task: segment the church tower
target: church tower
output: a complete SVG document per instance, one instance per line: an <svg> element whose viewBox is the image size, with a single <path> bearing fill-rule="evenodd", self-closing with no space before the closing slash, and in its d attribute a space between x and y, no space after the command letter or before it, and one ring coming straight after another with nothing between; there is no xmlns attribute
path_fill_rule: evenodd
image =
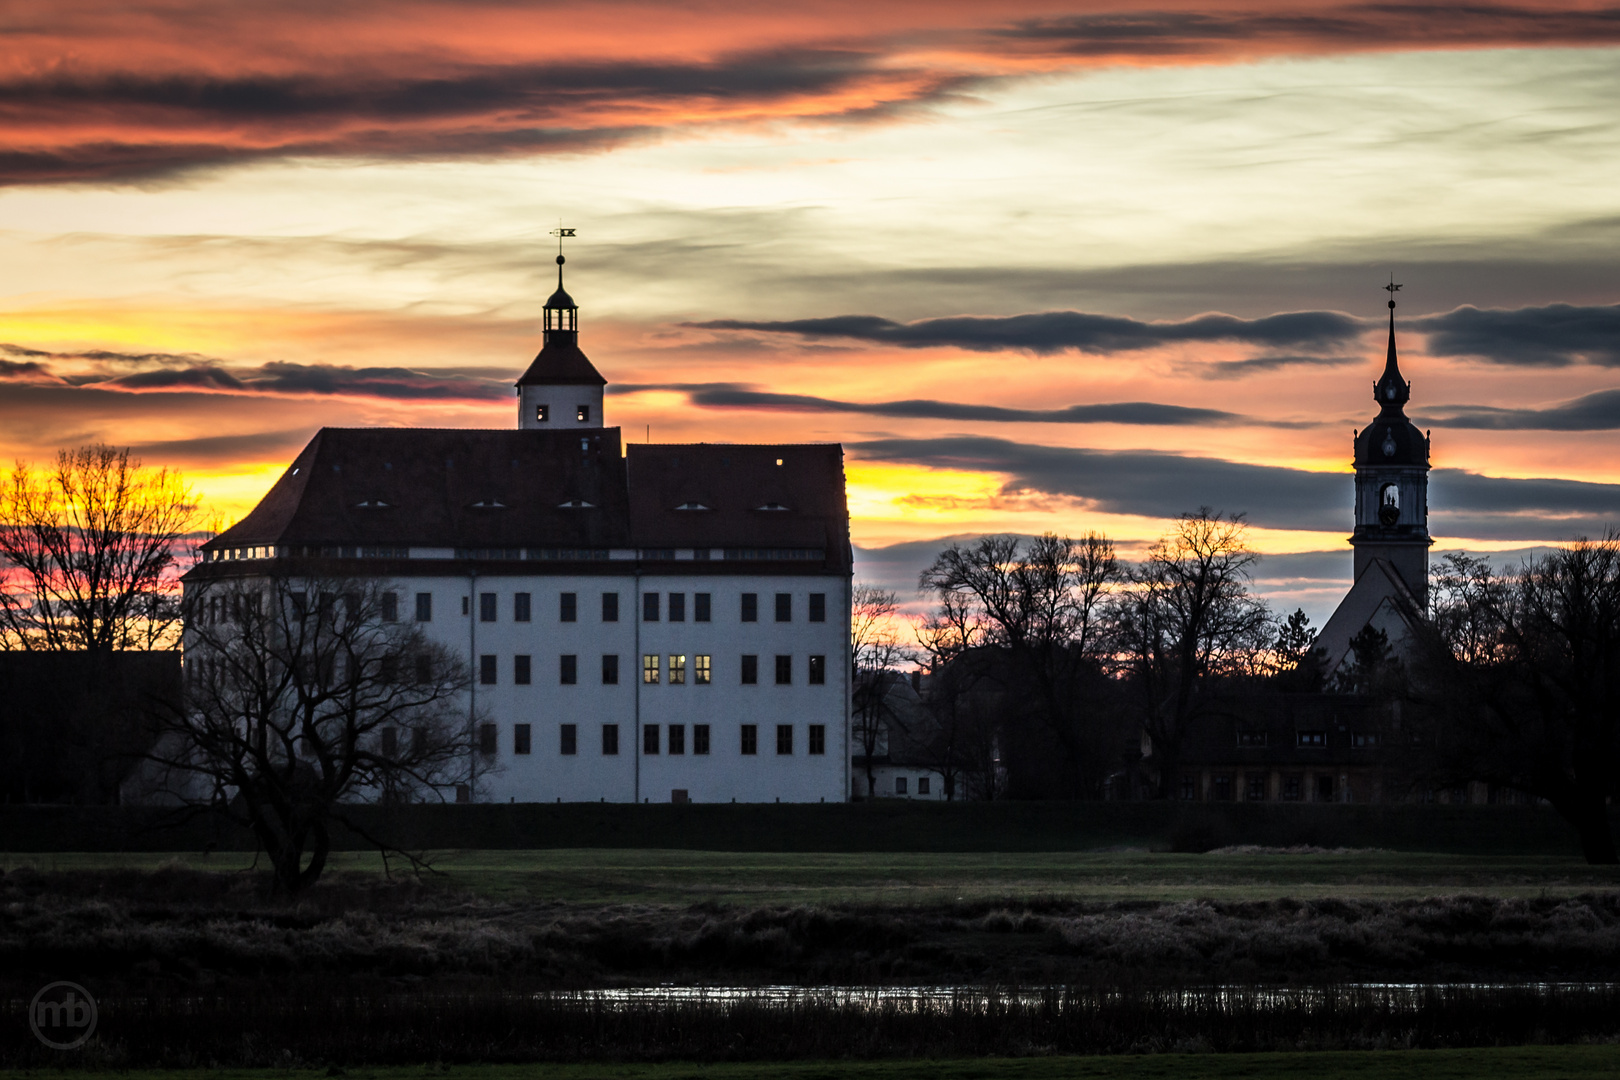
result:
<svg viewBox="0 0 1620 1080"><path fill-rule="evenodd" d="M1429 548L1433 543L1427 527L1427 481L1429 469L1429 439L1407 419L1403 409L1410 397L1410 383L1403 379L1398 367L1394 326L1395 292L1400 286L1390 282L1390 321L1386 366L1373 391L1381 412L1371 424L1354 436L1356 502L1354 531L1350 541L1354 549L1354 575L1357 580L1380 559L1389 564L1420 604L1426 599Z"/></svg>
<svg viewBox="0 0 1620 1080"><path fill-rule="evenodd" d="M543 347L516 384L519 401L519 429L569 429L602 427L605 380L578 346L578 306L562 286L564 256L559 253L556 258L558 269L558 287L544 306ZM572 235L573 230L559 230L559 235Z"/></svg>

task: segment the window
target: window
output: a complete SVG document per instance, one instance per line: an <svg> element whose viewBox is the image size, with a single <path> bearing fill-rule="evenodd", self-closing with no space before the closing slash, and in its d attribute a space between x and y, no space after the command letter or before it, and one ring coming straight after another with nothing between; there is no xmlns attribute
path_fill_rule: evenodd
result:
<svg viewBox="0 0 1620 1080"><path fill-rule="evenodd" d="M610 756L619 754L619 726L615 724L603 724L602 729L602 754Z"/></svg>
<svg viewBox="0 0 1620 1080"><path fill-rule="evenodd" d="M792 618L792 593L776 593L775 598L775 622L790 622Z"/></svg>
<svg viewBox="0 0 1620 1080"><path fill-rule="evenodd" d="M1195 797L1195 788L1193 779L1190 777L1182 777L1180 783L1180 798L1184 801L1193 801Z"/></svg>
<svg viewBox="0 0 1620 1080"><path fill-rule="evenodd" d="M536 421L542 423L548 422L549 418L549 406L546 404L538 404L536 407Z"/></svg>
<svg viewBox="0 0 1620 1080"><path fill-rule="evenodd" d="M901 776L895 778L895 793L898 795L906 795L908 792L907 781L906 777Z"/></svg>
<svg viewBox="0 0 1620 1080"><path fill-rule="evenodd" d="M644 654L643 659L643 684L658 684L660 680L660 657L656 654Z"/></svg>
<svg viewBox="0 0 1620 1080"><path fill-rule="evenodd" d="M560 656L559 680L561 685L575 685L577 681L577 656L573 654L565 654Z"/></svg>
<svg viewBox="0 0 1620 1080"><path fill-rule="evenodd" d="M531 622L531 594L527 592L519 592L514 594L514 622Z"/></svg>
<svg viewBox="0 0 1620 1080"><path fill-rule="evenodd" d="M380 602L381 619L386 622L393 622L398 621L398 594L390 591L381 593Z"/></svg>
<svg viewBox="0 0 1620 1080"><path fill-rule="evenodd" d="M432 620L432 594L427 592L420 592L415 595L415 617L417 622L427 622Z"/></svg>
<svg viewBox="0 0 1620 1080"><path fill-rule="evenodd" d="M712 656L705 654L701 654L694 657L694 683L700 685L707 685L711 683L712 667Z"/></svg>
<svg viewBox="0 0 1620 1080"><path fill-rule="evenodd" d="M497 618L497 595L493 593L481 593L479 599L479 616L481 622L495 622Z"/></svg>
<svg viewBox="0 0 1620 1080"><path fill-rule="evenodd" d="M1265 801L1267 794L1265 777L1261 775L1249 775L1247 781L1246 800L1252 802Z"/></svg>
<svg viewBox="0 0 1620 1080"><path fill-rule="evenodd" d="M1264 747L1266 743L1266 734L1262 731L1238 731L1237 736L1237 746L1242 747Z"/></svg>
<svg viewBox="0 0 1620 1080"><path fill-rule="evenodd" d="M742 593L741 598L741 613L740 617L742 622L756 622L758 618L758 597L756 593Z"/></svg>
<svg viewBox="0 0 1620 1080"><path fill-rule="evenodd" d="M685 593L671 592L668 597L668 621L675 622L685 622Z"/></svg>
<svg viewBox="0 0 1620 1080"><path fill-rule="evenodd" d="M490 723L480 724L479 735L479 747L480 753L486 756L493 756L497 753L498 741L497 725Z"/></svg>
<svg viewBox="0 0 1620 1080"><path fill-rule="evenodd" d="M497 658L493 655L486 654L480 656L480 671L479 682L484 685L493 685L497 683Z"/></svg>
<svg viewBox="0 0 1620 1080"><path fill-rule="evenodd" d="M660 728L658 724L645 724L643 728L643 753L650 756L660 754Z"/></svg>
<svg viewBox="0 0 1620 1080"><path fill-rule="evenodd" d="M793 726L789 724L777 724L776 729L776 754L781 755L791 755L793 751Z"/></svg>
<svg viewBox="0 0 1620 1080"><path fill-rule="evenodd" d="M775 660L775 684L780 685L791 685L791 655L776 655Z"/></svg>
<svg viewBox="0 0 1620 1080"><path fill-rule="evenodd" d="M461 599L461 605L462 615L465 616L469 615L470 611L470 598L464 595Z"/></svg>
<svg viewBox="0 0 1620 1080"><path fill-rule="evenodd" d="M753 685L758 683L758 655L742 655L741 660L741 685Z"/></svg>
<svg viewBox="0 0 1620 1080"><path fill-rule="evenodd" d="M751 724L743 724L740 729L741 743L740 752L744 755L755 755L757 751L757 725Z"/></svg>
<svg viewBox="0 0 1620 1080"><path fill-rule="evenodd" d="M811 724L809 727L807 752L811 755L825 755L826 726L822 724Z"/></svg>
<svg viewBox="0 0 1620 1080"><path fill-rule="evenodd" d="M529 755L531 751L531 742L532 732L531 725L526 723L514 724L514 753L518 755Z"/></svg>
<svg viewBox="0 0 1620 1080"><path fill-rule="evenodd" d="M391 759L397 755L398 743L397 729L393 727L386 727L382 729L381 746L382 755L386 758Z"/></svg>
<svg viewBox="0 0 1620 1080"><path fill-rule="evenodd" d="M812 654L809 658L808 675L808 682L812 685L821 685L825 684L826 663L825 656Z"/></svg>
<svg viewBox="0 0 1620 1080"><path fill-rule="evenodd" d="M931 794L931 785L929 777L924 776L917 779L917 794L923 796Z"/></svg>
<svg viewBox="0 0 1620 1080"><path fill-rule="evenodd" d="M432 663L430 655L422 654L414 657L414 672L416 684L425 684L432 681Z"/></svg>
<svg viewBox="0 0 1620 1080"><path fill-rule="evenodd" d="M681 724L669 724L667 738L667 750L669 754L674 755L685 754L685 726Z"/></svg>
<svg viewBox="0 0 1620 1080"><path fill-rule="evenodd" d="M619 617L619 596L617 592L603 592L602 597L602 622L617 622Z"/></svg>
<svg viewBox="0 0 1620 1080"><path fill-rule="evenodd" d="M1302 785L1300 775L1291 775L1283 778L1282 799L1286 801L1300 801Z"/></svg>
<svg viewBox="0 0 1620 1080"><path fill-rule="evenodd" d="M1326 744L1326 731L1299 731L1297 734L1298 746L1304 748L1323 748Z"/></svg>
<svg viewBox="0 0 1620 1080"><path fill-rule="evenodd" d="M660 594L656 592L648 592L643 594L643 622L655 622L660 620Z"/></svg>
<svg viewBox="0 0 1620 1080"><path fill-rule="evenodd" d="M616 685L619 681L619 657L615 654L603 654L602 659L602 684L607 685Z"/></svg>
<svg viewBox="0 0 1620 1080"><path fill-rule="evenodd" d="M1380 743L1380 737L1378 733L1368 732L1354 732L1352 738L1352 745L1356 748L1376 748Z"/></svg>
<svg viewBox="0 0 1620 1080"><path fill-rule="evenodd" d="M808 621L813 622L826 622L826 593L810 593L809 598L809 608Z"/></svg>
<svg viewBox="0 0 1620 1080"><path fill-rule="evenodd" d="M514 671L513 680L516 685L529 685L531 681L531 657L527 655L515 655L514 660Z"/></svg>
<svg viewBox="0 0 1620 1080"><path fill-rule="evenodd" d="M560 753L565 756L574 756L577 752L577 725L570 723L560 724Z"/></svg>
<svg viewBox="0 0 1620 1080"><path fill-rule="evenodd" d="M692 732L692 754L697 755L709 755L710 735L710 726L706 724L694 724Z"/></svg>
<svg viewBox="0 0 1620 1080"><path fill-rule="evenodd" d="M1224 774L1213 777L1213 796L1216 801L1232 801L1232 777Z"/></svg>
<svg viewBox="0 0 1620 1080"><path fill-rule="evenodd" d="M668 656L669 685L680 685L685 683L686 667L686 655L681 655L672 654Z"/></svg>
<svg viewBox="0 0 1620 1080"><path fill-rule="evenodd" d="M1316 778L1316 801L1321 802L1334 802L1334 778L1330 775L1318 774Z"/></svg>
<svg viewBox="0 0 1620 1080"><path fill-rule="evenodd" d="M711 622L711 594L706 592L694 593L693 602L694 612L693 616L695 622Z"/></svg>
<svg viewBox="0 0 1620 1080"><path fill-rule="evenodd" d="M590 418L590 406L587 404L579 404L576 409L576 417L578 422L589 422Z"/></svg>
<svg viewBox="0 0 1620 1080"><path fill-rule="evenodd" d="M577 621L577 594L573 592L565 592L560 594L559 621L569 623Z"/></svg>

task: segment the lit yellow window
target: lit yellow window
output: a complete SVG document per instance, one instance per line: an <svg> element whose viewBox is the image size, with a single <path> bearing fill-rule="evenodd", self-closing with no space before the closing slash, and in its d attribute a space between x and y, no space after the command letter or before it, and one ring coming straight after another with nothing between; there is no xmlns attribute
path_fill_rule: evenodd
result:
<svg viewBox="0 0 1620 1080"><path fill-rule="evenodd" d="M684 684L686 671L686 657L682 655L673 655L668 656L669 674L669 681L670 685Z"/></svg>
<svg viewBox="0 0 1620 1080"><path fill-rule="evenodd" d="M660 657L656 654L645 654L643 658L643 682L649 684L656 684L660 682Z"/></svg>
<svg viewBox="0 0 1620 1080"><path fill-rule="evenodd" d="M709 684L711 680L711 671L712 659L710 655L696 655L694 659L694 683L702 685Z"/></svg>

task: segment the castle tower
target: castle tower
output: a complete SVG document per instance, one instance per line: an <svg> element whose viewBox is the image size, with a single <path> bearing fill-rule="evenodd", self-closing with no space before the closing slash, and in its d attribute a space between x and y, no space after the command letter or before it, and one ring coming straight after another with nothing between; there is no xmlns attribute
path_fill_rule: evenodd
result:
<svg viewBox="0 0 1620 1080"><path fill-rule="evenodd" d="M563 287L562 276L564 257L560 252L556 258L558 269L558 287L544 306L543 347L516 384L519 401L519 429L602 428L605 381L578 346L578 306ZM571 230L558 230L561 235L573 235Z"/></svg>
<svg viewBox="0 0 1620 1080"><path fill-rule="evenodd" d="M1381 411L1374 421L1354 437L1354 459L1356 494L1355 527L1350 541L1354 549L1354 574L1357 581L1378 559L1386 561L1421 604L1426 597L1429 547L1433 544L1427 526L1427 478L1430 467L1429 440L1403 413L1412 388L1399 372L1394 327L1395 291L1401 287L1391 282L1389 335L1386 366L1373 391Z"/></svg>

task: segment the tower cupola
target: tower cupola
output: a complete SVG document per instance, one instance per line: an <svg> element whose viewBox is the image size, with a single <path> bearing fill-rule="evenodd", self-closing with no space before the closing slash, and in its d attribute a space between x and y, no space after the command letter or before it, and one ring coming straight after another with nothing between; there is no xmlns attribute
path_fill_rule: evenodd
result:
<svg viewBox="0 0 1620 1080"><path fill-rule="evenodd" d="M578 346L578 306L563 286L563 267L566 261L560 249L562 237L575 235L573 229L554 230L559 239L557 288L543 306L543 347L515 385L519 399L519 428L542 429L602 427L605 380Z"/></svg>
<svg viewBox="0 0 1620 1080"><path fill-rule="evenodd" d="M1356 433L1354 441L1354 464L1356 476L1356 504L1355 529L1350 541L1355 551L1354 573L1357 579L1376 560L1384 560L1396 571L1415 598L1426 596L1429 548L1433 543L1427 528L1427 477L1430 467L1430 441L1406 416L1403 408L1410 399L1411 384L1402 377L1398 365L1394 323L1395 293L1401 286L1390 281L1389 334L1385 369L1372 388L1381 411L1368 427Z"/></svg>

